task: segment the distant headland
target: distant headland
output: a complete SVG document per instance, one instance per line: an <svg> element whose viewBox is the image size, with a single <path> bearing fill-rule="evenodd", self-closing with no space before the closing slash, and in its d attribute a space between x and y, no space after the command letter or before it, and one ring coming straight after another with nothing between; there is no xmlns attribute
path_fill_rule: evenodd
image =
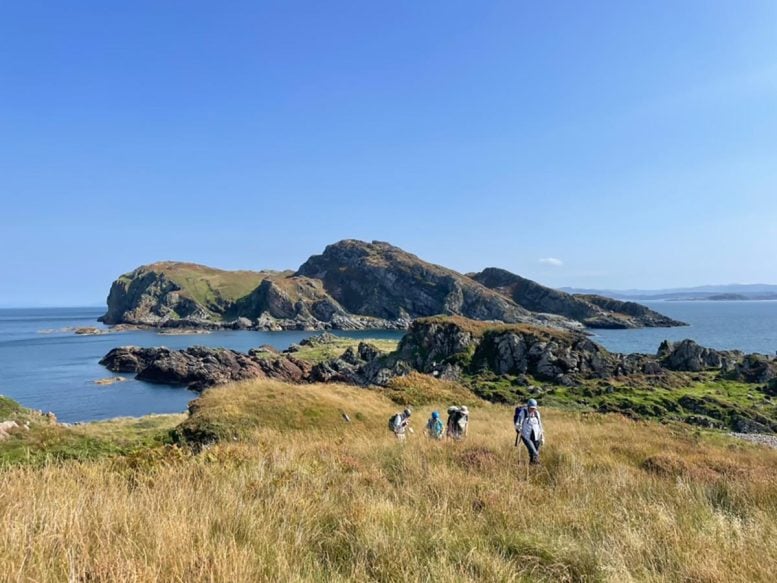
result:
<svg viewBox="0 0 777 583"><path fill-rule="evenodd" d="M414 319L436 315L456 315L478 320L541 325L565 329L603 328L607 329L680 326L684 324L634 302L617 300L593 294L574 295L546 287L502 269L488 268L479 273L465 274L433 264L388 243L344 240L326 247L322 254L312 256L296 271L226 271L192 263L160 262L139 267L113 281L107 301L109 310L99 319L104 323L168 328L282 330L311 330L406 329Z"/></svg>

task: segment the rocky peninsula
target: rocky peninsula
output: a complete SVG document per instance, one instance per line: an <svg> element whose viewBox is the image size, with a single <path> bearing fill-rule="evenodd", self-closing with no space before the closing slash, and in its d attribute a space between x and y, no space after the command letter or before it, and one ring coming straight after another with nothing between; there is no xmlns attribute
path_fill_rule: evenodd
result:
<svg viewBox="0 0 777 583"><path fill-rule="evenodd" d="M110 325L135 325L174 329L193 329L312 330L407 329L414 319L441 314L461 316L475 320L530 324L572 330L591 328L626 328L683 325L638 304L593 296L580 297L548 288L505 271L492 268L477 274L467 275L430 263L388 243L345 240L326 247L323 253L310 257L297 271L225 271L191 263L161 262L140 267L120 277L112 284L108 299L108 309L100 321Z"/></svg>

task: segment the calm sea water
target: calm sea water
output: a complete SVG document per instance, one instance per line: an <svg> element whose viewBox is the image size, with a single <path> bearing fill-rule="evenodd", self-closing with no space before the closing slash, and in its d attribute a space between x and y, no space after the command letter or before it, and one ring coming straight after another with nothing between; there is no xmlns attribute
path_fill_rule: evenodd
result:
<svg viewBox="0 0 777 583"><path fill-rule="evenodd" d="M641 302L660 313L690 324L686 327L670 328L651 328L632 330L595 330L592 338L612 351L628 353L632 352L655 353L660 343L665 339L674 341L690 338L705 346L720 349L738 349L747 352L774 354L777 349L777 301L749 301L739 302L705 301L673 302L668 301Z"/></svg>
<svg viewBox="0 0 777 583"><path fill-rule="evenodd" d="M132 331L93 336L77 336L66 328L97 326L96 320L105 310L100 308L54 308L50 309L0 309L0 394L6 395L31 408L54 412L60 421L69 422L102 419L120 416L139 416L151 413L171 413L184 411L189 401L198 395L185 389L141 382L126 374L115 375L97 363L112 348L123 345L151 346L166 346L170 348L184 348L195 344L228 348L243 351L266 343L282 350L313 333L296 331L280 332L221 331L208 334L181 336L161 335L151 331ZM357 332L337 333L357 338L399 338L401 333L394 331ZM125 376L129 381L106 386L96 385L93 381L110 376Z"/></svg>
<svg viewBox="0 0 777 583"><path fill-rule="evenodd" d="M196 394L180 388L149 384L134 380L107 386L95 385L95 380L113 375L97 363L111 348L122 345L185 347L196 344L225 347L243 351L266 343L282 350L312 333L308 332L280 332L222 331L206 335L168 336L149 331L136 331L93 336L76 336L66 328L97 325L95 320L104 311L99 308L54 308L48 309L0 309L0 394L8 395L28 407L54 412L61 421L71 422L156 413L181 412ZM750 352L774 353L777 349L777 302L652 302L650 307L692 325L684 328L596 331L593 338L613 351L653 353L663 339L678 340L691 337L704 345L722 349L736 348ZM398 338L402 335L396 331L341 332L345 336L360 338Z"/></svg>

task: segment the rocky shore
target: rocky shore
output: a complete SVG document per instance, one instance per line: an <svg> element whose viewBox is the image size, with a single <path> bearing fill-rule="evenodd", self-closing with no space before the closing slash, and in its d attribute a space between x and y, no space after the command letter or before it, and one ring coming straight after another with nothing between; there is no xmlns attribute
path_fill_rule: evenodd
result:
<svg viewBox="0 0 777 583"><path fill-rule="evenodd" d="M111 350L100 362L112 372L135 373L137 379L152 382L183 385L197 391L214 385L254 378L270 378L298 383L335 381L361 385L386 386L395 377L417 372L444 379L509 378L519 387L538 381L561 387L586 387L591 382L624 382L635 387L677 388L695 381L694 373L714 373L716 378L755 385L760 394L777 397L777 360L768 356L710 349L688 340L676 343L663 342L654 355L611 353L581 333L523 325L496 325L452 317L439 317L416 320L393 352L384 352L367 342L352 346L340 354L314 361L305 358L303 348L334 342L335 338L327 334L309 339L282 352L264 346L245 353L220 348L194 347L184 349L122 347ZM695 416L707 417L719 404L708 399L688 396L682 406ZM732 425L750 431L777 426L766 418L750 417L749 425L735 420L736 411L730 411Z"/></svg>

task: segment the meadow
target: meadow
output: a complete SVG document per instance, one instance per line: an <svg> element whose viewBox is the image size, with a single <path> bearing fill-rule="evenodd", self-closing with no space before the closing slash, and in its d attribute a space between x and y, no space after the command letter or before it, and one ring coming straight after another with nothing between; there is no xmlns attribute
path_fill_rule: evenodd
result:
<svg viewBox="0 0 777 583"><path fill-rule="evenodd" d="M777 550L772 543L777 531L777 452L683 425L631 420L621 416L543 409L548 440L540 467L528 467L525 450L513 447L512 408L473 400L470 436L461 443L430 441L420 429L431 410L466 397L469 392L455 385L415 375L385 392L335 385L294 386L275 382L250 382L206 390L189 418L161 417L152 422L120 420L65 429L89 440L120 440L111 448L100 448L88 455L27 463L17 458L0 470L0 577L8 581L425 581L452 579L467 581L770 581L777 570ZM416 394L428 396L413 414L415 433L401 444L385 429L388 416ZM191 439L217 442L194 454Z"/></svg>

